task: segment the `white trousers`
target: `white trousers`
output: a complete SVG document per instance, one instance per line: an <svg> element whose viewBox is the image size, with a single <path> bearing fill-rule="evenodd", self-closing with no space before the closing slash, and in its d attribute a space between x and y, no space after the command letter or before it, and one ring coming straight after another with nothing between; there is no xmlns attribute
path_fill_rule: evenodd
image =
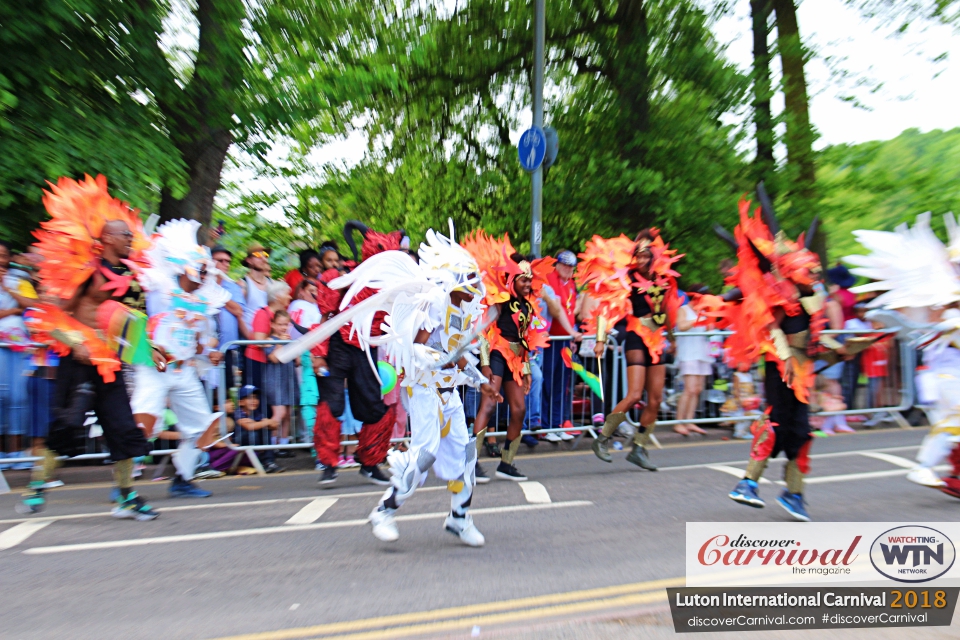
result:
<svg viewBox="0 0 960 640"><path fill-rule="evenodd" d="M424 451L434 456L433 471L441 480L456 480L461 478L465 473L466 448L471 438L467 427L461 400L456 390L441 394L436 389L417 385L409 398L408 407L411 423L411 449Z"/></svg>
<svg viewBox="0 0 960 640"><path fill-rule="evenodd" d="M192 480L202 453L196 448L196 441L220 415L212 413L195 367L186 367L159 372L153 366L137 365L135 386L131 407L133 414L148 414L155 417L154 436L163 429L163 413L169 407L177 417L177 429L181 437L178 449L171 457L177 471L184 480Z"/></svg>
<svg viewBox="0 0 960 640"><path fill-rule="evenodd" d="M388 455L391 465L392 487L385 492L380 505L398 509L426 479L430 467L440 479L448 481L448 489L451 493L451 513L456 517L464 517L471 504L475 481L476 445L467 427L461 400L456 390L441 393L435 388L416 385L409 391L403 388L402 393L406 395L411 424L411 447L404 453L392 452Z"/></svg>

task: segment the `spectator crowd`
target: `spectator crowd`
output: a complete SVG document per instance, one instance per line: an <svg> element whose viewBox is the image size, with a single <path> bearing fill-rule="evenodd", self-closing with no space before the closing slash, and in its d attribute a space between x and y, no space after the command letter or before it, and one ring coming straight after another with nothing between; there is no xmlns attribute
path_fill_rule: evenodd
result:
<svg viewBox="0 0 960 640"><path fill-rule="evenodd" d="M283 471L281 460L295 454L281 445L310 442L320 397L317 379L327 374L324 359L307 352L294 362L280 363L274 355L275 343L297 338L323 320L317 300L319 275L331 269L345 271L352 263L343 259L335 242L325 242L318 250L308 249L299 253L299 265L276 280L271 276L270 248L252 243L241 257L219 243L210 250L220 274L219 283L232 297L215 318L224 367L210 369L203 381L212 399L218 386L226 386L224 410L231 436L207 447L208 463L217 471L234 465L227 445L280 445L276 450L263 451L260 458L267 473ZM601 424L610 404L614 359L608 350L607 361L597 363L592 341L577 329L593 303L576 285L577 255L566 249L557 254L555 266L537 302L543 322L538 329L551 335L549 346L531 354L531 386L526 398L525 430L540 433L523 435L523 442L531 448L543 441L555 443L575 439L580 429ZM57 356L31 344L22 316L38 297L34 254L14 254L8 244L0 241L0 460L0 469L28 469L31 443L46 436ZM688 302L688 293L706 293L704 285L692 284L680 293L683 301L668 358L672 365L660 416L677 420L673 431L685 437L707 433L693 421L700 417L736 417L759 407L758 374L748 371L730 371L722 362L722 338L709 335L709 327L694 326L698 319ZM823 370L815 402L825 411L885 406L894 400L890 342L880 342L853 358ZM830 328L861 332L874 328L864 317L865 307L849 290L854 280L845 267L829 269L830 297L828 312ZM352 416L349 400L340 419L342 427L341 467L359 466L353 459L354 442L362 424ZM588 389L564 360L564 351L579 359L589 373L603 372L607 404ZM393 437L401 440L409 431L398 387L384 397L384 402L397 408ZM819 419L823 435L851 430L844 415ZM478 400L473 389L464 390L464 403L468 419L476 415ZM491 436L483 446L490 457L500 456L497 440ZM751 438L744 422L722 426L736 426L732 437ZM170 439L176 439L176 415L167 420ZM865 424L872 427L888 417L878 412ZM240 272L236 280L226 274Z"/></svg>

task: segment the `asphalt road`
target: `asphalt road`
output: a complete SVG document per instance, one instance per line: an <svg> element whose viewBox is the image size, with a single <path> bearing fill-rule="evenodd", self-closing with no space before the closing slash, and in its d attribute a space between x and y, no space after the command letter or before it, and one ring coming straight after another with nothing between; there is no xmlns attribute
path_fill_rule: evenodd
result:
<svg viewBox="0 0 960 640"><path fill-rule="evenodd" d="M773 503L763 510L748 509L726 498L747 458L747 442L674 443L652 454L662 471L642 472L618 455L607 465L587 450L540 452L518 457L518 465L538 486L495 480L476 489L474 518L488 542L482 549L466 548L441 528L450 497L438 482L432 480L403 507L399 542L385 545L373 538L364 520L382 492L348 469L335 489L321 490L312 471L204 481L215 496L205 500L169 500L162 484L143 482L139 489L163 515L154 522L117 521L108 516L108 484L75 484L53 491L44 518L28 520L14 513L17 493L0 496L0 635L5 638L218 638L241 635L261 639L315 637L353 638L440 637L611 638L674 636L664 604L666 586L683 586L686 521L787 521L789 516ZM960 513L960 501L906 482L903 459L912 460L924 430L868 432L817 440L807 497L810 514L819 521L954 520ZM957 627L920 635L899 629L896 637L956 637ZM887 637L866 631L837 633L836 637ZM766 475L778 480L783 463L772 463ZM780 488L764 484L760 494L771 499Z"/></svg>

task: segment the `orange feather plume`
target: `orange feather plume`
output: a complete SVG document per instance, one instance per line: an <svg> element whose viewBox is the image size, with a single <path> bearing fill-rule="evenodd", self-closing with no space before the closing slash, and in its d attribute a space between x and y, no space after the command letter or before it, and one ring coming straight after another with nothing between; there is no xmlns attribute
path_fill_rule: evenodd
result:
<svg viewBox="0 0 960 640"><path fill-rule="evenodd" d="M51 218L41 223L41 229L34 232L36 238L35 251L44 257L40 265L40 278L48 294L67 299L72 297L80 285L87 281L97 267L102 248L99 240L106 223L117 220L126 223L133 235L131 261L140 262L139 253L150 246L149 240L145 237L138 210L109 195L106 177L99 175L95 179L87 176L81 181L63 177L44 194L43 203Z"/></svg>
<svg viewBox="0 0 960 640"><path fill-rule="evenodd" d="M585 323L585 332L595 333L597 329L597 319L604 316L611 327L622 319L631 317L630 291L635 286L644 291L655 285L670 292L665 297L665 311L667 315L667 326L674 326L680 301L676 294L676 278L680 275L672 266L684 256L668 247L655 229L655 237L646 247L651 253L649 280L640 276L636 286L629 275L635 264L634 254L637 244L625 235L612 238L594 237L586 243L584 252L579 254L580 260L577 273L577 283L585 289L584 293L597 302L597 306ZM662 327L655 331L645 327L641 328L638 318L628 323L628 329L640 335L656 363L665 345L664 331Z"/></svg>

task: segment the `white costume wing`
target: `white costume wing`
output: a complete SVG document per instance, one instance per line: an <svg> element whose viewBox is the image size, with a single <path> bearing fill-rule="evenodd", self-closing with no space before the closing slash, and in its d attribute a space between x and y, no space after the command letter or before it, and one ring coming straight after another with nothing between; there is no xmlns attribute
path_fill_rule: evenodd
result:
<svg viewBox="0 0 960 640"><path fill-rule="evenodd" d="M348 323L352 323L351 331L356 332L370 359L371 367L376 370L368 347L400 341L406 349L412 346L417 332L426 320L428 300L421 295L438 288L424 276L422 269L408 254L398 251L386 251L366 259L350 273L335 279L329 283L330 288L347 289L341 304L341 312L299 339L277 351L277 357L283 362L289 361L326 339ZM375 316L380 311L388 314L384 324L384 335L375 338L371 334ZM358 294L366 288L380 290L376 294L351 306ZM389 354L395 349L388 349Z"/></svg>
<svg viewBox="0 0 960 640"><path fill-rule="evenodd" d="M847 256L843 260L855 266L853 273L869 278L874 282L851 289L854 293L885 292L870 303L870 307L884 307L894 309L944 306L960 300L960 277L956 268L950 260L947 250L930 228L930 213L919 215L915 225L910 229L905 223L892 232L861 230L853 232L857 239L871 254Z"/></svg>

